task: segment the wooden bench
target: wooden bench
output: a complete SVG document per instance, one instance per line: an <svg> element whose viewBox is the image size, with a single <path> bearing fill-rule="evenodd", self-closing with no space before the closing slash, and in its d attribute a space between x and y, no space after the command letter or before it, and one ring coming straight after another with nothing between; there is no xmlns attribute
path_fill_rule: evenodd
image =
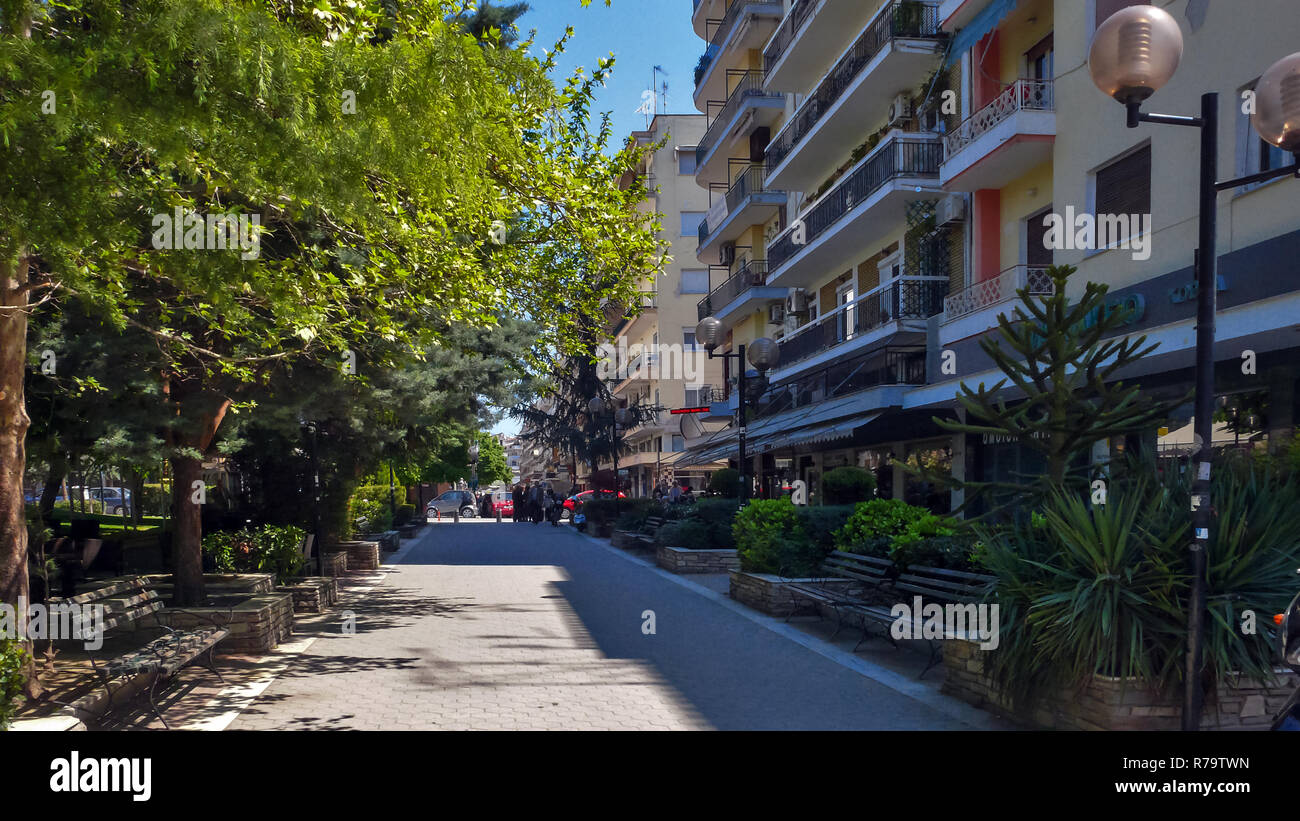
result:
<svg viewBox="0 0 1300 821"><path fill-rule="evenodd" d="M229 635L229 630L204 614L180 609L165 610L161 597L140 577L115 581L72 597L50 600L50 605L103 606L105 613L101 627L102 633L137 622L150 615L164 634L135 649L101 663L94 655L90 656L92 667L99 676L108 696L105 714L113 707L112 681L126 675L154 673L155 677L148 691L150 705L155 715L169 728L156 701L156 693L160 684L170 680L177 672L206 655L207 661L203 665L225 683L214 662L213 652L216 646ZM211 626L177 631L165 623L167 613L187 613L209 622Z"/></svg>
<svg viewBox="0 0 1300 821"><path fill-rule="evenodd" d="M983 599L996 580L994 576L963 571L916 566L911 566L902 572L894 585L894 590L903 593L910 593L921 597L922 603L963 604L978 603ZM930 650L930 659L921 676L941 660L941 640L928 639ZM966 635L951 635L945 630L944 639L960 638L965 639ZM919 614L914 614L914 619L920 619Z"/></svg>
<svg viewBox="0 0 1300 821"><path fill-rule="evenodd" d="M652 516L647 519L640 529L634 531L626 530L616 531L615 535L620 537L629 542L639 542L649 545L654 545L656 535L664 523L664 518L660 516Z"/></svg>
<svg viewBox="0 0 1300 821"><path fill-rule="evenodd" d="M866 589L888 588L897 572L893 563L887 559L838 551L834 551L824 561L820 570L820 576L807 583L787 584L787 589L821 615L823 606L829 606L835 614L836 628L832 638L843 628L845 612L853 614L863 621L863 634L854 648L855 652L867 637L865 620L880 620L889 614L888 610L870 604L860 597L835 588L846 586L829 582L852 582ZM786 621L805 608L796 607L787 617Z"/></svg>

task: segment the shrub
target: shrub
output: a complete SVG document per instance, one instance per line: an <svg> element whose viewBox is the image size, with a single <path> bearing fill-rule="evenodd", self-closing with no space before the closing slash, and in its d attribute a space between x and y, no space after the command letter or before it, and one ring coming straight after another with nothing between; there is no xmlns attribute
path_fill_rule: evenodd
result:
<svg viewBox="0 0 1300 821"><path fill-rule="evenodd" d="M806 540L796 508L788 499L755 500L736 513L732 528L742 569L748 572L790 574L794 572L789 566L792 555L800 551L793 543Z"/></svg>
<svg viewBox="0 0 1300 821"><path fill-rule="evenodd" d="M386 485L361 485L354 491L349 501L349 520L353 536L363 533L385 531L391 528L393 524L392 509L390 503L390 488Z"/></svg>
<svg viewBox="0 0 1300 821"><path fill-rule="evenodd" d="M835 546L835 533L843 527L854 511L853 505L827 505L823 506L806 506L798 508L801 525L811 542L822 547L829 553Z"/></svg>
<svg viewBox="0 0 1300 821"><path fill-rule="evenodd" d="M911 505L896 499L877 499L859 503L843 527L834 535L837 548L848 552L865 553L864 545L875 545L882 537L890 540L891 556L897 563L906 564L907 546L928 538L953 536L956 531L953 522L924 508Z"/></svg>
<svg viewBox="0 0 1300 821"><path fill-rule="evenodd" d="M416 516L416 506L409 503L404 503L397 506L397 515L393 522L396 527L410 523Z"/></svg>
<svg viewBox="0 0 1300 821"><path fill-rule="evenodd" d="M662 504L653 499L641 498L628 498L616 499L612 498L593 498L582 504L582 511L593 530L598 529L600 524L606 522L616 522L615 526L619 529L635 530L641 528L650 516L662 511Z"/></svg>
<svg viewBox="0 0 1300 821"><path fill-rule="evenodd" d="M17 641L0 637L0 730L7 729L17 708L17 704L24 681L23 669L27 662L27 653Z"/></svg>
<svg viewBox="0 0 1300 821"><path fill-rule="evenodd" d="M845 466L830 470L823 476L823 486L826 503L830 505L853 504L871 499L875 493L876 482L873 473L861 468L852 466Z"/></svg>
<svg viewBox="0 0 1300 821"><path fill-rule="evenodd" d="M713 473L710 477L708 487L709 492L730 499L738 498L740 494L740 475L738 470L731 468L724 468Z"/></svg>
<svg viewBox="0 0 1300 821"><path fill-rule="evenodd" d="M666 523L659 531L656 537L656 544L689 549L707 549L718 547L714 542L712 537L713 529L704 521L698 518L686 518L679 521Z"/></svg>
<svg viewBox="0 0 1300 821"><path fill-rule="evenodd" d="M278 584L282 584L299 572L305 562L301 549L304 530L293 526L267 526L255 530L246 528L235 531L220 531L208 534L203 540L203 551L213 557L217 570L221 572L258 572L274 574Z"/></svg>

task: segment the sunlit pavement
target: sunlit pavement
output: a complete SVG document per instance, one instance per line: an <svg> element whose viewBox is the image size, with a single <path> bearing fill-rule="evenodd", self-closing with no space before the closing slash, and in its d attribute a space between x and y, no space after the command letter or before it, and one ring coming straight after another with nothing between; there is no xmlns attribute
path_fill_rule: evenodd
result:
<svg viewBox="0 0 1300 821"><path fill-rule="evenodd" d="M698 585L681 583L565 526L484 520L444 521L430 525L365 592L353 592L320 627L316 638L262 667L260 679L228 688L208 705L209 716L195 719L214 729L970 729L993 726L982 713L948 700L910 678L860 661L827 645L829 653L805 632L753 614ZM645 631L651 611L654 633Z"/></svg>

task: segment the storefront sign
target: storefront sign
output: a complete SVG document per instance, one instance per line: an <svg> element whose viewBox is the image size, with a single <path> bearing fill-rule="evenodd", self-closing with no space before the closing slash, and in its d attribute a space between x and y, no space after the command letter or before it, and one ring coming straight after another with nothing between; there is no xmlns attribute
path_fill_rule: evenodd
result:
<svg viewBox="0 0 1300 821"><path fill-rule="evenodd" d="M1199 283L1194 280L1174 288L1168 291L1168 297L1171 303L1177 304L1194 300L1198 297L1199 291ZM1226 291L1226 282L1224 276L1216 276L1216 291Z"/></svg>

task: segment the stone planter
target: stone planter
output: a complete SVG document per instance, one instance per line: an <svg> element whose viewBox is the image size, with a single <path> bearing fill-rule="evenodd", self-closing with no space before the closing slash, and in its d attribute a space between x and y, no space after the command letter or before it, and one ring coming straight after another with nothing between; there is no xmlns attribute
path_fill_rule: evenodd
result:
<svg viewBox="0 0 1300 821"><path fill-rule="evenodd" d="M666 546L659 546L656 552L656 562L662 568L677 574L705 574L728 573L739 570L739 561L736 549L690 549Z"/></svg>
<svg viewBox="0 0 1300 821"><path fill-rule="evenodd" d="M730 597L767 615L786 617L804 602L788 589L789 584L814 582L835 589L842 587L846 592L855 589L852 580L792 579L769 574L748 573L737 570L730 573Z"/></svg>
<svg viewBox="0 0 1300 821"><path fill-rule="evenodd" d="M380 544L376 541L347 541L338 543L327 548L327 554L341 552L347 554L347 570L376 570L380 565Z"/></svg>
<svg viewBox="0 0 1300 821"><path fill-rule="evenodd" d="M320 613L337 602L337 583L334 577L308 577L292 580L289 584L276 588L278 592L287 593L292 597L295 612L305 612Z"/></svg>
<svg viewBox="0 0 1300 821"><path fill-rule="evenodd" d="M942 690L946 694L1020 722L1048 729L1069 730L1180 730L1181 693L1167 693L1162 696L1144 685L1098 675L1080 689L1050 694L1037 703L1032 714L1013 710L1005 698L981 671L981 651L976 644L962 640L944 641L944 665L947 675ZM1267 729L1275 712L1282 706L1298 684L1296 673L1279 673L1279 684L1273 686L1243 678L1207 698L1202 719L1203 729L1224 730Z"/></svg>
<svg viewBox="0 0 1300 821"><path fill-rule="evenodd" d="M611 538L614 533L615 523L611 520L607 520L599 523L597 530L597 536L600 538Z"/></svg>
<svg viewBox="0 0 1300 821"><path fill-rule="evenodd" d="M205 596L221 596L248 593L271 593L275 586L274 575L265 573L204 573L203 577ZM153 574L144 576L149 587L155 590L165 599L170 598L173 589L172 574Z"/></svg>
<svg viewBox="0 0 1300 821"><path fill-rule="evenodd" d="M245 653L262 653L273 649L291 635L294 622L294 600L290 594L271 592L246 596L229 606L192 607L181 610L164 609L163 613L171 627L179 629L209 627L214 623L225 626L231 634L216 647L216 654Z"/></svg>
<svg viewBox="0 0 1300 821"><path fill-rule="evenodd" d="M346 552L338 552L328 553L324 553L324 574L328 577L346 576L348 568L348 557ZM313 558L308 569L314 568L317 561Z"/></svg>

